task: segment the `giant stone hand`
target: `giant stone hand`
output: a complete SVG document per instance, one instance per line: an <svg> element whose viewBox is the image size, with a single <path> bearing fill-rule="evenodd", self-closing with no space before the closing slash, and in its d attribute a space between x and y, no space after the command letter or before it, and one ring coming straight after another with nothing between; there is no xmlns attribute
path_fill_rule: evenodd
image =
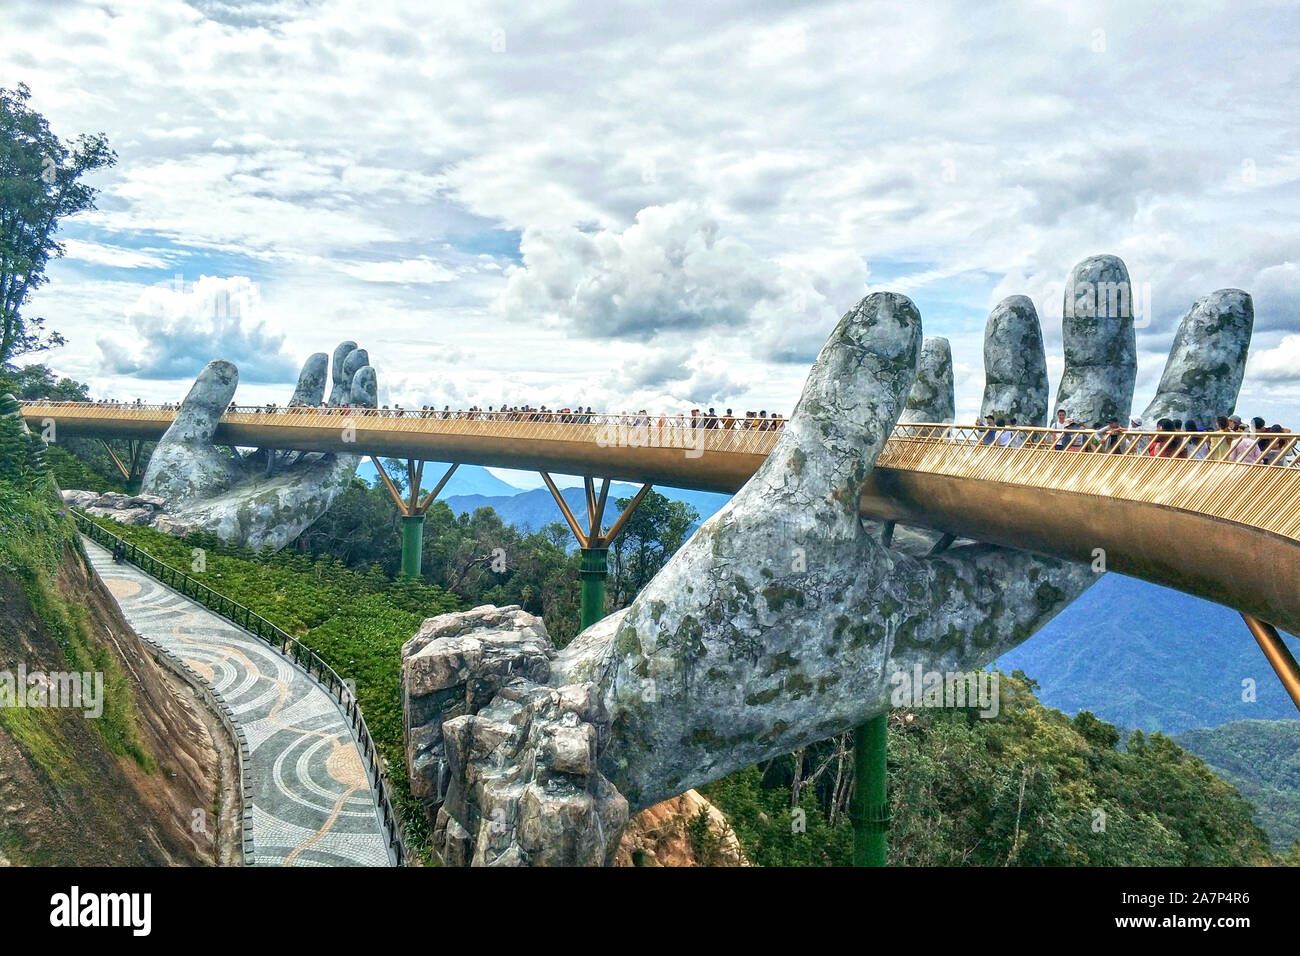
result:
<svg viewBox="0 0 1300 956"><path fill-rule="evenodd" d="M143 478L142 491L168 499L166 520L174 527L194 526L217 534L223 541L255 549L286 546L323 514L356 473L359 455L301 453L264 448L242 456L212 444L219 420L232 401L238 382L238 369L229 361L215 360L203 369L150 459ZM333 352L331 406L377 407L377 382L366 351L346 341ZM330 356L316 352L304 363L290 405L315 408L322 402L331 369Z"/></svg>
<svg viewBox="0 0 1300 956"><path fill-rule="evenodd" d="M914 391L922 340L918 309L902 294L869 294L841 319L813 366L796 409L769 457L747 484L687 542L628 608L587 629L553 659L546 684L564 694L585 686L600 705L570 715L575 722L596 724L598 774L612 782L633 813L694 786L850 729L889 709L893 674L912 670L962 672L982 667L1025 640L1098 580L1089 565L969 541L931 555L925 535L895 536L890 547L858 511L859 491L905 406L912 421L952 411L945 371L932 365L947 350L937 341L929 350L928 369ZM1083 283L1127 280L1124 264L1114 257L1094 257L1075 267L1065 317L1066 366L1059 399L1080 415L1128 415L1135 385L1132 309L1088 308L1079 295ZM1199 302L1184 319L1171 360L1179 407L1214 407L1226 415L1235 402L1251 328L1249 296L1227 290ZM475 863L518 858L511 813L498 807L492 836L466 792L502 794L484 785L538 765L517 733L508 747L449 748L452 798L440 820L476 848ZM999 304L988 326L985 358L993 380L985 396L1034 425L1047 414L1048 398L1041 330L1032 304L1017 299ZM466 739L483 738L472 715L445 724ZM588 774L576 784L595 795L599 780ZM1006 380L1013 367L1027 372L1019 383Z"/></svg>

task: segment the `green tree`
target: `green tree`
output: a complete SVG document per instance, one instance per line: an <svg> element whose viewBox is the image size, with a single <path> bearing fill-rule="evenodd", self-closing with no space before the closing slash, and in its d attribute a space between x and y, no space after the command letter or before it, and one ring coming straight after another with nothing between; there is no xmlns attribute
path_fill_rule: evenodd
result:
<svg viewBox="0 0 1300 956"><path fill-rule="evenodd" d="M29 106L30 88L21 84L14 90L0 89L0 367L10 363L14 357L60 345L64 340L55 332L45 333L43 318L23 316L21 309L31 294L48 280L44 272L49 261L63 255L63 247L54 239L62 219L93 208L97 191L81 181L86 174L114 165L116 157L103 134L84 135L67 144L52 132L45 118Z"/></svg>
<svg viewBox="0 0 1300 956"><path fill-rule="evenodd" d="M624 607L631 601L685 541L699 519L698 511L689 504L673 501L653 490L649 490L629 519L619 537L611 545L608 558L610 574L609 590L615 609ZM615 501L620 513L631 503L631 498L622 498Z"/></svg>

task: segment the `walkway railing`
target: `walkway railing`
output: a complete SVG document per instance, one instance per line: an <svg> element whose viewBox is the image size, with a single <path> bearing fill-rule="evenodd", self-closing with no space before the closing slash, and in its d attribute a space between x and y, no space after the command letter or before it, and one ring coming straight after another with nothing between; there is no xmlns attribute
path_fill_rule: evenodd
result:
<svg viewBox="0 0 1300 956"><path fill-rule="evenodd" d="M398 866L404 865L407 859L404 824L391 799L391 792L379 753L351 688L322 658L296 638L250 609L215 591L184 572L162 562L133 544L105 529L84 513L73 509L72 514L81 532L156 579L276 648L314 679L339 703L355 734L366 762L368 780L375 791L383 824Z"/></svg>
<svg viewBox="0 0 1300 956"><path fill-rule="evenodd" d="M695 450L765 455L772 450L786 419L753 419L700 416L626 415L547 411L489 412L470 410L378 409L351 407L232 406L220 417L223 424L317 429L336 432L343 428L390 433L419 433L511 439L538 439L595 443L600 446L685 448ZM176 405L123 404L31 401L21 403L30 417L46 409L55 414L74 414L78 419L169 424L176 414Z"/></svg>
<svg viewBox="0 0 1300 956"><path fill-rule="evenodd" d="M1299 537L1300 435L1270 432L1176 432L980 426L960 426L949 423L898 424L879 457L877 466L1056 489L1169 506L1235 521L1294 538ZM286 448L296 439L313 445L303 430L336 431L353 427L360 445L405 432L501 439L529 439L595 444L604 447L674 447L753 456L754 462L772 451L785 420L765 420L767 427L747 427L744 420L700 419L694 424L683 416L589 415L585 413L444 411L417 409L239 407L224 413L223 423L294 428ZM27 414L34 418L46 411L83 420L170 422L176 413L173 405L28 402ZM737 488L758 464L746 461L735 477ZM701 470L685 476L687 481L700 481Z"/></svg>
<svg viewBox="0 0 1300 956"><path fill-rule="evenodd" d="M877 467L1075 492L1166 506L1222 518L1300 541L1300 436L1284 433L1184 433L1124 430L1111 433L1043 428L962 427L949 424L910 424L898 426L877 460Z"/></svg>

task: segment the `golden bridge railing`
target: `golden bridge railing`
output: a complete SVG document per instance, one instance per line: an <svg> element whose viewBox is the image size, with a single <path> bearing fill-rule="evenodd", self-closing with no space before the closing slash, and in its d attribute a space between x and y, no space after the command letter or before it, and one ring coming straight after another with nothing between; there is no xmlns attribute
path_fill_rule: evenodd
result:
<svg viewBox="0 0 1300 956"><path fill-rule="evenodd" d="M1127 430L1112 432L1026 428L967 427L948 424L910 424L898 426L877 460L877 467L1031 486L1143 502L1210 515L1300 540L1300 436L1284 433L1181 433Z"/></svg>
<svg viewBox="0 0 1300 956"><path fill-rule="evenodd" d="M344 407L303 408L272 406L234 406L221 417L222 423L258 426L268 425L336 431L349 425L362 432L417 433L509 439L544 439L558 441L592 442L602 446L682 448L697 451L766 455L776 442L785 419L764 420L735 418L729 427L724 418L677 416L623 415L547 412L494 412ZM81 418L168 424L175 416L176 405L161 405L59 402L23 402L25 416L36 418L44 411Z"/></svg>
<svg viewBox="0 0 1300 956"><path fill-rule="evenodd" d="M1300 540L1300 436L1287 433L1108 431L1016 427L1008 428L919 423L898 425L876 461L878 467L1040 487L1143 502L1207 514ZM765 456L779 438L784 419L766 420L768 427L752 427L740 418L728 429L724 420L678 416L619 415L548 412L493 412L410 409L296 408L270 406L234 406L221 417L224 423L331 431L353 426L361 439L408 433L592 443L605 447L682 447L692 456L701 451ZM87 420L148 422L165 426L175 417L176 405L51 402L23 402L25 416L38 420L44 414Z"/></svg>

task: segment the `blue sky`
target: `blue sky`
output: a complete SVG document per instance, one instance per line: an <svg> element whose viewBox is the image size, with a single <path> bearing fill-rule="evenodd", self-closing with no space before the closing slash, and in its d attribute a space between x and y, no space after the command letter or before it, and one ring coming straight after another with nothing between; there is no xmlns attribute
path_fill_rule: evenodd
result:
<svg viewBox="0 0 1300 956"><path fill-rule="evenodd" d="M791 411L811 359L838 317L869 291L892 288L915 299L928 333L953 340L960 418L973 416L982 386L982 330L990 308L1008 294L1030 294L1042 317L1051 375L1060 375L1060 286L1073 263L1095 253L1120 254L1153 309L1140 337L1139 409L1154 389L1178 319L1198 297L1228 286L1253 293L1257 336L1239 410L1300 426L1300 124L1300 13L1293 4L998 3L652 3L366 3L343 0L8 2L0 8L0 86L24 82L60 134L104 130L119 153L119 166L100 177L100 208L67 225L68 254L30 305L70 340L49 361L109 397L177 400L207 359L226 357L241 367L241 401L286 400L302 359L350 338L369 348L385 402L409 405L531 403L661 411L711 405Z"/></svg>

